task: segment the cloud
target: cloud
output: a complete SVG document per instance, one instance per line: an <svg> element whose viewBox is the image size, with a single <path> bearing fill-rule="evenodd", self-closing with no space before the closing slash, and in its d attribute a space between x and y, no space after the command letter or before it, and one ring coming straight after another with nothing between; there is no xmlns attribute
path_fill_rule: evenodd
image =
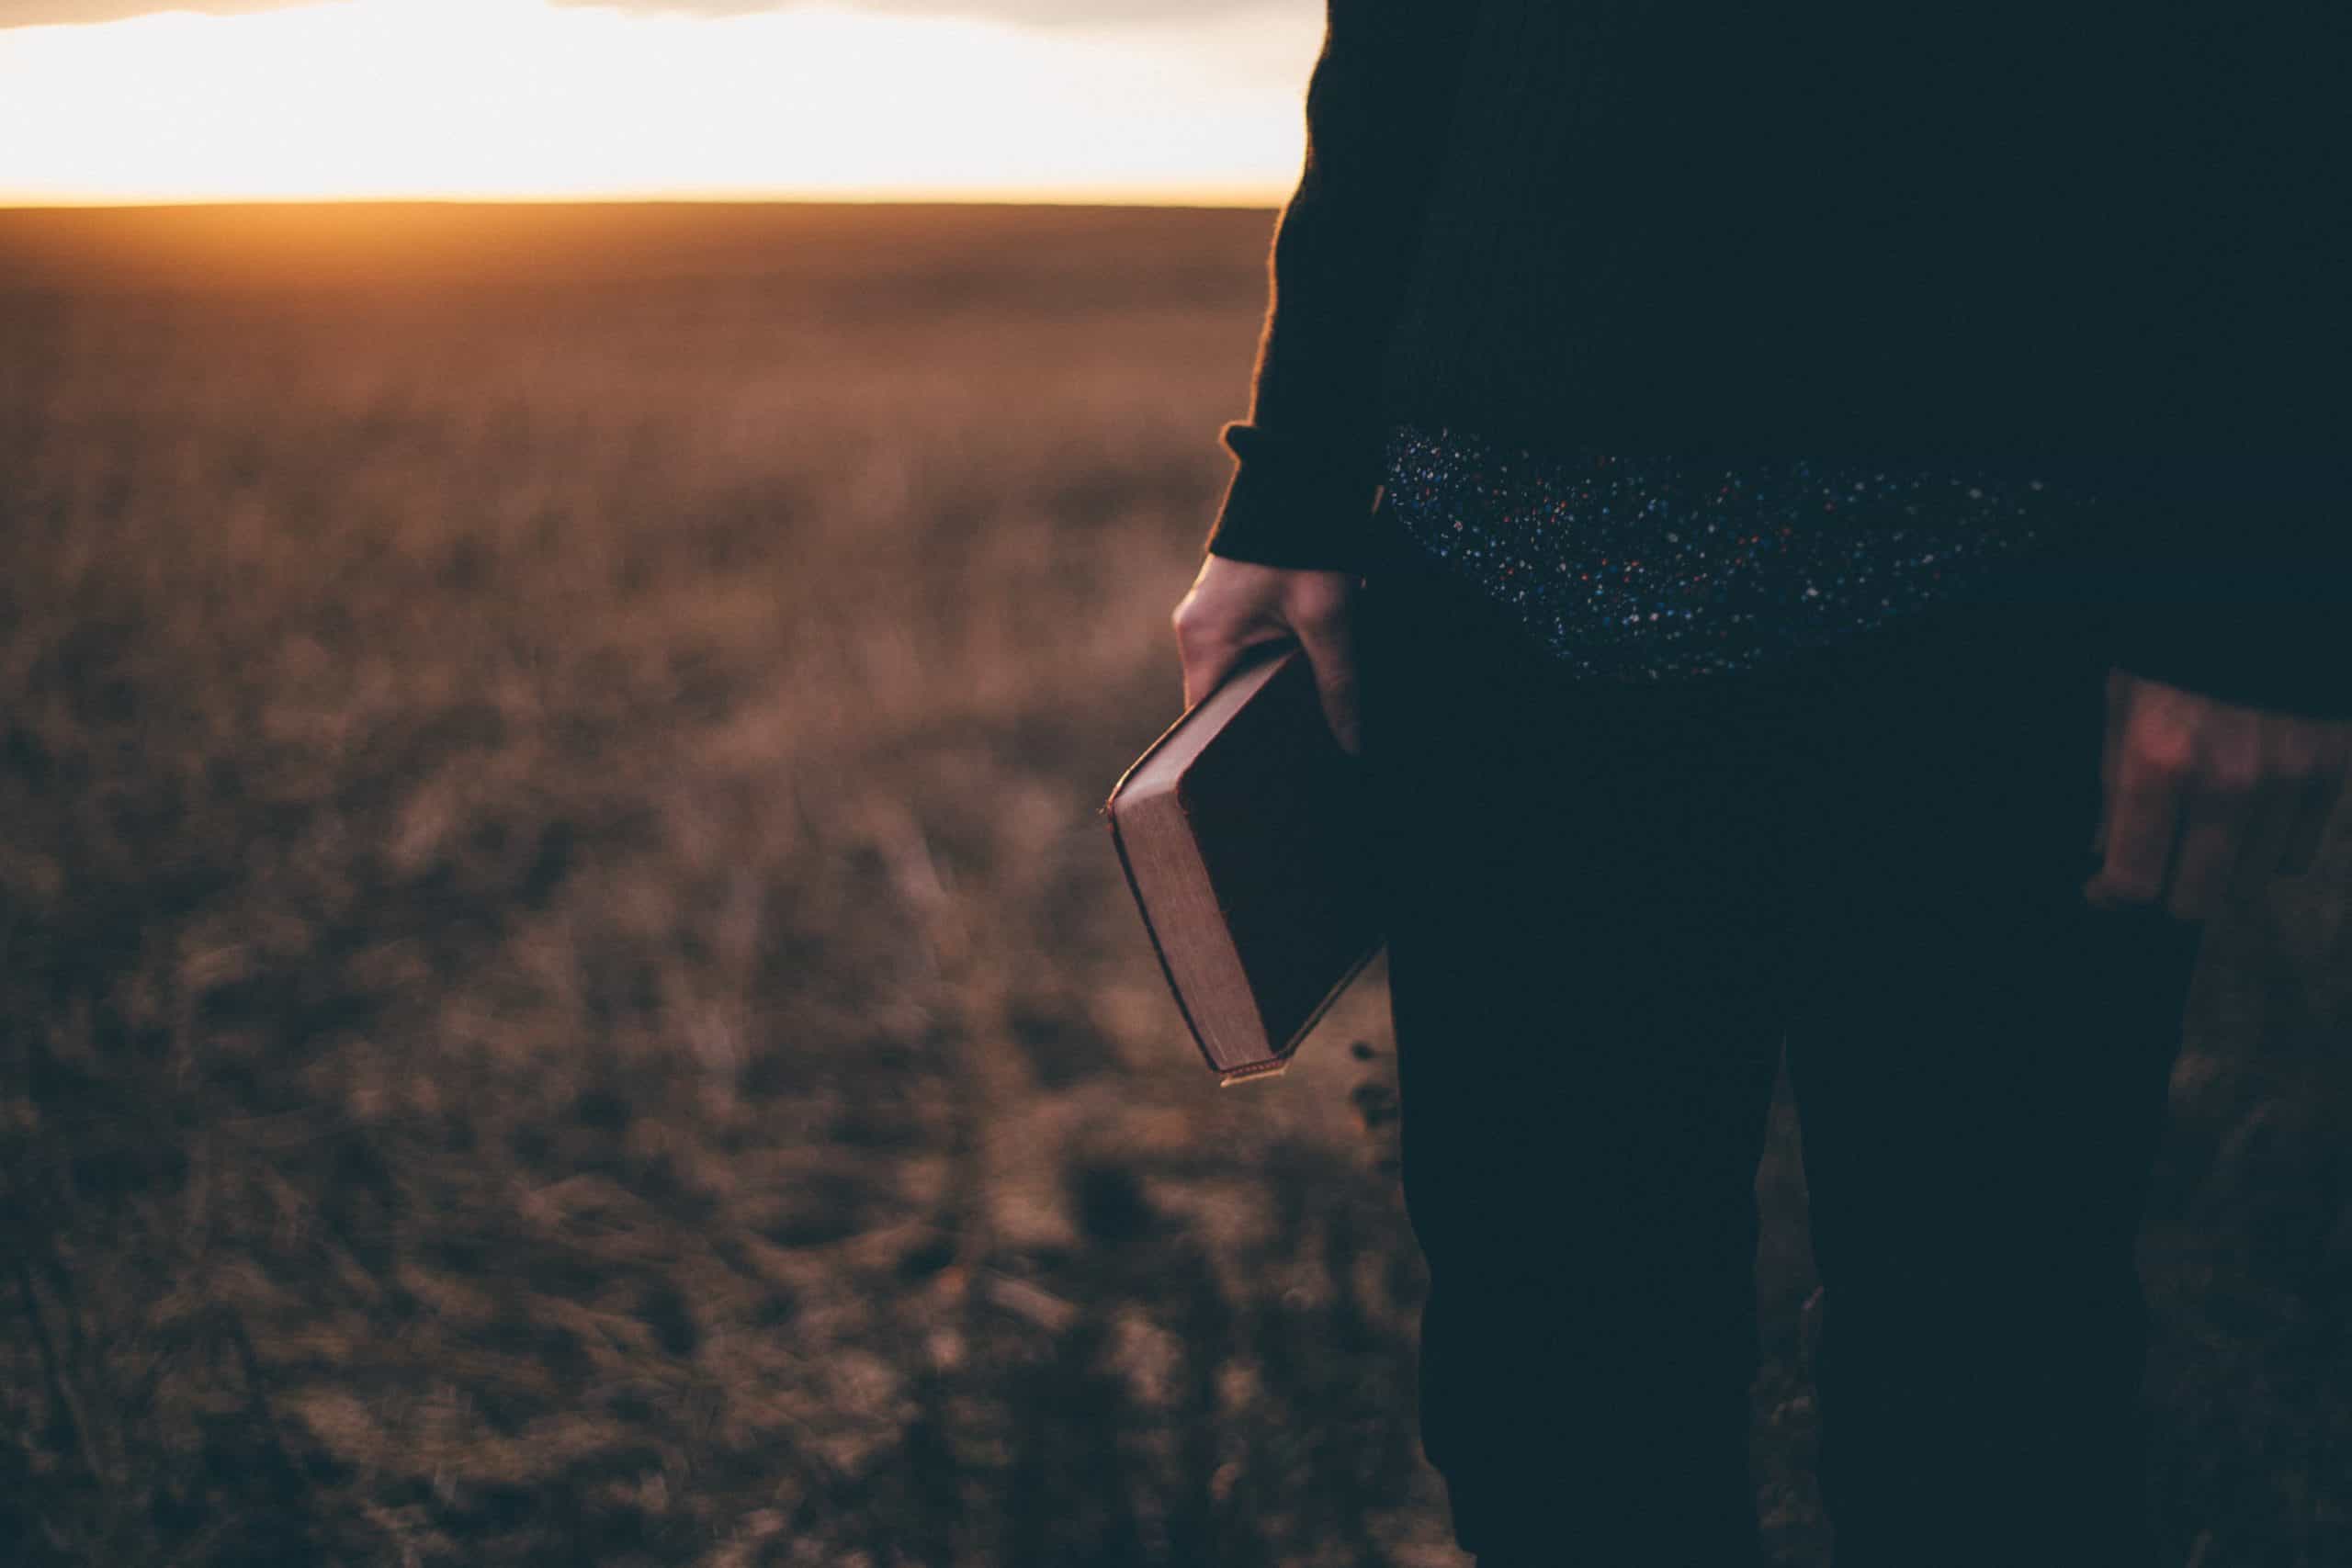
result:
<svg viewBox="0 0 2352 1568"><path fill-rule="evenodd" d="M45 25L97 23L168 10L193 11L214 15L228 15L287 8L306 0L0 0L0 28Z"/></svg>

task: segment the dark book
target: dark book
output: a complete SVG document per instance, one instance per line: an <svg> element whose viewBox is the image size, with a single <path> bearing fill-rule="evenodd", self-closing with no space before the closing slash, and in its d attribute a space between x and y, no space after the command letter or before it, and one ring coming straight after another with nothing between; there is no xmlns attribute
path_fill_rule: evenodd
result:
<svg viewBox="0 0 2352 1568"><path fill-rule="evenodd" d="M1295 644L1277 644L1256 655L1183 715L1129 768L1103 807L1126 877L1183 1016L1209 1065L1226 1083L1280 1072L1320 1016L1381 945L1359 765L1335 741L1324 718L1308 660Z"/></svg>

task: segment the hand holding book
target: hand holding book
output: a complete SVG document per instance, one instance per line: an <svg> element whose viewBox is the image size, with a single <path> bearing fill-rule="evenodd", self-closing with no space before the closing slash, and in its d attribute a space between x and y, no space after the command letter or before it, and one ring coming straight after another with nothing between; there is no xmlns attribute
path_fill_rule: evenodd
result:
<svg viewBox="0 0 2352 1568"><path fill-rule="evenodd" d="M1272 640L1295 639L1306 655L1328 722L1341 750L1352 754L1360 749L1351 608L1357 581L1345 571L1281 568L1211 554L1173 616L1183 669L1185 703L1193 706L1219 685L1250 651Z"/></svg>

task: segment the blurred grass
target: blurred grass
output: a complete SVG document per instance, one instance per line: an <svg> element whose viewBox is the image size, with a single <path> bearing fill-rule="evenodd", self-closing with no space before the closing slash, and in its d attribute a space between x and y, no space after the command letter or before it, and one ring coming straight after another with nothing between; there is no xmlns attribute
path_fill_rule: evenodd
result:
<svg viewBox="0 0 2352 1568"><path fill-rule="evenodd" d="M1179 702L1167 625L1226 470L1214 429L1239 410L1262 294L1267 214L1050 209L365 209L0 215L0 1559L45 1563L1449 1563L1442 1502L1412 1444L1410 1345L1420 1280L1388 1165L1394 1107L1376 971L1284 1081L1226 1093L1207 1086L1125 905L1093 807ZM2213 1564L2349 1562L2345 1123L2349 977L2340 841L2329 874L2215 931L2154 1224L2160 1504L2175 1547ZM1809 1286L1786 1113L1770 1158L1758 1472L1770 1535L1791 1563L1820 1560L1797 1314Z"/></svg>

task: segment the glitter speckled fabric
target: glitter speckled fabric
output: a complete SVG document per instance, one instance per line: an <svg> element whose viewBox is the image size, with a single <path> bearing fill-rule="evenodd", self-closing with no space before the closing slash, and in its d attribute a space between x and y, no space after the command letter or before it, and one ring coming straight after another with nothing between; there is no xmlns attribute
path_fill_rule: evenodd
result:
<svg viewBox="0 0 2352 1568"><path fill-rule="evenodd" d="M2040 477L1785 459L1731 465L1693 459L1534 456L1451 431L1397 426L1385 440L1383 506L1406 536L1516 616L1532 637L1583 678L1661 681L1749 668L1785 649L1830 645L1923 606L1998 589L2006 573L2030 570L2043 520L2056 507L2094 502Z"/></svg>

